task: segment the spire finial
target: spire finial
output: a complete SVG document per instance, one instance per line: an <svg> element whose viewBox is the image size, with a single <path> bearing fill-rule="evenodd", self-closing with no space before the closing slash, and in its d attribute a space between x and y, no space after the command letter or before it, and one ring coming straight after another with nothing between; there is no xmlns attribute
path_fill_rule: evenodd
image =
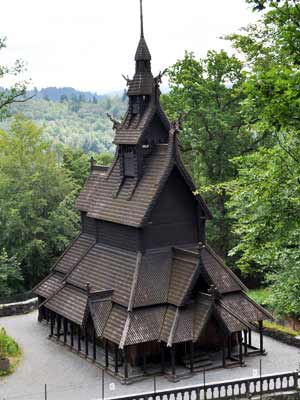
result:
<svg viewBox="0 0 300 400"><path fill-rule="evenodd" d="M140 0L140 11L141 27L141 37L144 38L144 33L143 18L143 0Z"/></svg>

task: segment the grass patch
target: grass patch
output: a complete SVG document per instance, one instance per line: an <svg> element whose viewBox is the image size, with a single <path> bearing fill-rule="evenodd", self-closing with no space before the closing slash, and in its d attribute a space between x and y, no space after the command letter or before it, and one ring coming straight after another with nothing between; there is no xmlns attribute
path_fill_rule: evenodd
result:
<svg viewBox="0 0 300 400"><path fill-rule="evenodd" d="M6 334L6 332L4 328L0 328L0 359L3 358L8 358L10 362L10 367L8 371L1 371L0 369L0 377L9 375L13 373L21 360L22 356L22 351L20 347L16 341L12 338Z"/></svg>
<svg viewBox="0 0 300 400"><path fill-rule="evenodd" d="M271 293L271 290L268 288L262 288L258 289L250 290L246 294L252 299L259 304L263 306L270 306L269 297Z"/></svg>
<svg viewBox="0 0 300 400"><path fill-rule="evenodd" d="M296 331L291 328L280 325L274 322L266 321L264 321L264 327L268 329L268 328L274 330L287 334L294 336L300 336L300 331Z"/></svg>

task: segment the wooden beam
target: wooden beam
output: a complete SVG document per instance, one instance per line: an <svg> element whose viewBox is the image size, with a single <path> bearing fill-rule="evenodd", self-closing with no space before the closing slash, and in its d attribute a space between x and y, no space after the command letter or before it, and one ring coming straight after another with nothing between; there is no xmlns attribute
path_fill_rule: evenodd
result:
<svg viewBox="0 0 300 400"><path fill-rule="evenodd" d="M242 338L242 333L240 332L238 332L238 336L239 350L239 361L242 366L243 363L243 353Z"/></svg>
<svg viewBox="0 0 300 400"><path fill-rule="evenodd" d="M147 356L145 352L143 352L143 371L145 375L147 371Z"/></svg>
<svg viewBox="0 0 300 400"><path fill-rule="evenodd" d="M57 314L56 316L57 328L57 340L61 339L60 338L61 322L61 316Z"/></svg>
<svg viewBox="0 0 300 400"><path fill-rule="evenodd" d="M226 346L227 340L228 342L226 335L223 339L222 352L222 364L223 368L226 368Z"/></svg>
<svg viewBox="0 0 300 400"><path fill-rule="evenodd" d="M128 361L127 352L127 348L126 346L123 350L124 364L124 373L125 379L128 379Z"/></svg>
<svg viewBox="0 0 300 400"><path fill-rule="evenodd" d="M77 328L78 335L78 339L77 337L78 341L78 352L81 352L81 329L79 325L78 326L78 330Z"/></svg>
<svg viewBox="0 0 300 400"><path fill-rule="evenodd" d="M52 311L50 311L50 337L53 337L54 333L54 312Z"/></svg>
<svg viewBox="0 0 300 400"><path fill-rule="evenodd" d="M171 348L171 362L172 374L174 378L176 375L176 368L175 361L176 353L174 345Z"/></svg>
<svg viewBox="0 0 300 400"><path fill-rule="evenodd" d="M87 326L86 324L84 331L85 348L85 353L87 357L89 354L89 348L88 333Z"/></svg>
<svg viewBox="0 0 300 400"><path fill-rule="evenodd" d="M249 346L252 346L252 332L251 328L249 328L248 333L248 342Z"/></svg>
<svg viewBox="0 0 300 400"><path fill-rule="evenodd" d="M163 342L160 343L161 360L161 371L164 375L165 371L165 346Z"/></svg>
<svg viewBox="0 0 300 400"><path fill-rule="evenodd" d="M118 371L118 346L116 343L115 345L114 351L115 355L115 372L117 375Z"/></svg>
<svg viewBox="0 0 300 400"><path fill-rule="evenodd" d="M74 345L74 324L71 320L70 322L70 326L71 342L71 346L73 349Z"/></svg>
<svg viewBox="0 0 300 400"><path fill-rule="evenodd" d="M64 344L68 343L67 342L67 337L68 323L67 319L63 317L63 330Z"/></svg>
<svg viewBox="0 0 300 400"><path fill-rule="evenodd" d="M96 332L94 328L93 329L93 360L96 361L97 356L96 352L97 354L96 341Z"/></svg>
<svg viewBox="0 0 300 400"><path fill-rule="evenodd" d="M231 333L228 337L228 358L230 359L232 355L232 337Z"/></svg>
<svg viewBox="0 0 300 400"><path fill-rule="evenodd" d="M190 372L193 373L194 371L194 343L192 340L190 343L190 350L189 354L190 358Z"/></svg>
<svg viewBox="0 0 300 400"><path fill-rule="evenodd" d="M105 339L105 368L108 369L109 365L108 350L108 341L109 340Z"/></svg>
<svg viewBox="0 0 300 400"><path fill-rule="evenodd" d="M264 350L263 337L263 321L259 321L259 326L260 342L260 353L263 354L264 354Z"/></svg>
<svg viewBox="0 0 300 400"><path fill-rule="evenodd" d="M248 354L248 331L246 330L244 330L244 353L246 357Z"/></svg>

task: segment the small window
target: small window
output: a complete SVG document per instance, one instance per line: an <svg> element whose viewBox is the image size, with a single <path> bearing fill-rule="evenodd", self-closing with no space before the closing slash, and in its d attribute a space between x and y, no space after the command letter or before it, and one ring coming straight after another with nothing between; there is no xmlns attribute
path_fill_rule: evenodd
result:
<svg viewBox="0 0 300 400"><path fill-rule="evenodd" d="M135 160L135 156L134 152L125 152L124 155L124 176L129 177L135 177L136 175Z"/></svg>

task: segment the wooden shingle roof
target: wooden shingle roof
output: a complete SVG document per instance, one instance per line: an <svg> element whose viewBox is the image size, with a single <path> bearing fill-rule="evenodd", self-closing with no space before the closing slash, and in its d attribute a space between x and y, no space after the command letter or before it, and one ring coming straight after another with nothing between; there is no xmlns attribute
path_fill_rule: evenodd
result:
<svg viewBox="0 0 300 400"><path fill-rule="evenodd" d="M248 297L245 293L241 292L236 292L232 293L223 294L221 303L231 310L235 312L240 318L250 323L252 323L273 318L271 314L269 313L263 308Z"/></svg>
<svg viewBox="0 0 300 400"><path fill-rule="evenodd" d="M177 306L183 305L188 297L192 288L192 284L195 283L194 277L198 276L197 273L199 270L199 258L197 254L174 248L171 270L171 276L168 295L168 303L173 304Z"/></svg>
<svg viewBox="0 0 300 400"><path fill-rule="evenodd" d="M95 177L88 180L85 187L76 204L79 209L88 212L88 217L126 225L136 227L141 227L145 225L149 219L152 211L173 169L177 168L188 186L192 193L195 189L192 180L183 166L177 148L177 143L175 135L170 135L170 139L168 144L160 144L156 145L153 151L146 159L144 165L142 179L138 182L131 178L121 179L120 162L115 162L111 171L104 178L96 173L91 174ZM198 202L202 211L204 218L211 218L211 215L204 201L200 195L195 195L195 198Z"/></svg>
<svg viewBox="0 0 300 400"><path fill-rule="evenodd" d="M71 285L66 284L47 300L43 303L47 308L79 325L83 325L87 310L87 303L88 297L87 292Z"/></svg>
<svg viewBox="0 0 300 400"><path fill-rule="evenodd" d="M89 281L92 292L93 291L100 291L109 289L113 290L112 300L117 303L128 307L131 289L136 263L137 254L120 249L102 245L98 243L96 243L70 274L66 281L83 288L84 288Z"/></svg>
<svg viewBox="0 0 300 400"><path fill-rule="evenodd" d="M95 242L95 238L87 234L82 233L74 240L59 259L55 265L54 264L53 270L58 271L63 273L67 273L71 271L71 270L80 260L86 253L89 249Z"/></svg>
<svg viewBox="0 0 300 400"><path fill-rule="evenodd" d="M63 274L57 272L53 272L37 285L33 290L33 292L37 295L47 299L48 298L54 294L58 289L62 287L63 283L62 283L64 276Z"/></svg>
<svg viewBox="0 0 300 400"><path fill-rule="evenodd" d="M207 244L200 249L200 253L202 272L209 282L208 283L215 285L219 292L223 294L224 293L232 292L236 291L247 290L245 286L231 270L230 268L226 266L223 260L215 254L211 248Z"/></svg>
<svg viewBox="0 0 300 400"><path fill-rule="evenodd" d="M136 114L138 115L133 116L129 113L126 114L124 120L116 131L116 134L114 140L114 144L124 144L133 145L139 143L153 119L157 116L162 123L168 133L170 129L170 124L164 112L161 107L157 96L153 95L150 102L148 106L143 110L142 115ZM151 86L151 90L153 90L153 80ZM146 84L150 86L150 81Z"/></svg>

